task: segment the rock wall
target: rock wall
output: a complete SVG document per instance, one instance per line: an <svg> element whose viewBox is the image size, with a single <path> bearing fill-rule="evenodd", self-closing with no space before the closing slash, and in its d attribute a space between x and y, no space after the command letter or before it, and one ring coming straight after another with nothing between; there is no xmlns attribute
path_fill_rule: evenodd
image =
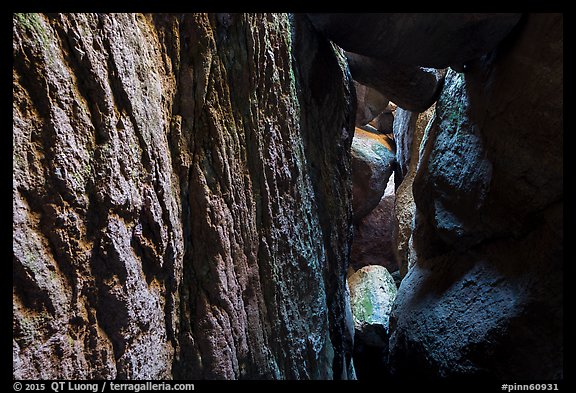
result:
<svg viewBox="0 0 576 393"><path fill-rule="evenodd" d="M13 378L77 379L82 378L159 379L182 378L351 378L352 337L346 323L346 275L351 235L350 147L354 123L355 99L343 54L313 30L304 16L281 14L185 14L181 15L101 14L14 14L13 43L13 218Z"/></svg>
<svg viewBox="0 0 576 393"><path fill-rule="evenodd" d="M476 376L506 379L562 379L563 357L563 193L562 169L563 155L563 19L561 14L528 14L496 50L470 64L465 74L449 71L443 92L437 103L435 120L424 136L420 161L413 185L416 213L413 237L416 264L402 281L391 316L390 361L394 375L435 377Z"/></svg>
<svg viewBox="0 0 576 393"><path fill-rule="evenodd" d="M394 123L394 132L397 137L396 159L398 163L396 173L402 175L402 180L398 186L395 194L393 231L394 245L392 249L402 277L406 275L408 269L412 267L415 261L415 257L411 239L416 209L413 194L413 183L418 165L421 144L426 128L434 116L435 106L422 113L417 113L404 110L400 108L396 110L396 119Z"/></svg>

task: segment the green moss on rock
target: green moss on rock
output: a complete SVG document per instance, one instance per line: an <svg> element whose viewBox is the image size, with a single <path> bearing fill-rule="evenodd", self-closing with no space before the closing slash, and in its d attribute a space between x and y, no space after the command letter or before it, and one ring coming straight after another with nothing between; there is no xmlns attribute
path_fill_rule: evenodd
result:
<svg viewBox="0 0 576 393"><path fill-rule="evenodd" d="M388 332L388 327L390 311L397 292L397 288L391 275L385 267L378 265L367 265L349 277L349 283L351 299L351 305L355 327L357 331L361 331L365 329L366 325L381 325Z"/></svg>
<svg viewBox="0 0 576 393"><path fill-rule="evenodd" d="M40 42L44 45L49 42L49 37L42 23L40 15L37 13L14 13L14 21L21 26L39 38Z"/></svg>

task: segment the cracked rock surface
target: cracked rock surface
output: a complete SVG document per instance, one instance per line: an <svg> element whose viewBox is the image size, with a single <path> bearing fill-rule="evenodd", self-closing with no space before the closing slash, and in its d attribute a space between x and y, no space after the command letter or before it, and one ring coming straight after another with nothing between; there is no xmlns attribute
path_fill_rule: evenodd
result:
<svg viewBox="0 0 576 393"><path fill-rule="evenodd" d="M346 324L345 280L351 235L350 147L354 123L353 87L342 53L314 31L304 16L281 14L13 14L13 68L13 377L19 379L111 379L353 378L350 358L352 338Z"/></svg>

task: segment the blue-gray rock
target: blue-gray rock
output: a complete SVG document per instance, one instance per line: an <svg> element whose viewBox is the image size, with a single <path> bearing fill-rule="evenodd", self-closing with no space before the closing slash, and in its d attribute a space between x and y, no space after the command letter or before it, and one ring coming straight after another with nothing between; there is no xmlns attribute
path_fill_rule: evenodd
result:
<svg viewBox="0 0 576 393"><path fill-rule="evenodd" d="M392 371L397 377L478 377L517 380L547 380L563 378L563 198L562 194L563 128L563 18L561 14L529 14L521 26L502 43L497 51L471 64L464 76L451 71L447 76L445 88L436 106L436 119L426 134L413 187L416 207L415 227L412 236L416 257L415 264L401 283L391 316L390 363Z"/></svg>
<svg viewBox="0 0 576 393"><path fill-rule="evenodd" d="M396 143L396 159L400 182L408 172L409 165L411 161L413 150L413 141L416 128L416 122L418 118L418 112L409 111L401 108L396 108L393 129L394 139ZM419 145L414 147L419 148ZM419 139L421 140L421 135Z"/></svg>
<svg viewBox="0 0 576 393"><path fill-rule="evenodd" d="M427 222L433 230L435 236L439 237L448 246L456 248L468 247L483 240L489 233L488 223L484 221L482 216L470 213L479 210L484 206L490 187L492 172L492 164L486 157L483 138L476 122L469 120L468 113L470 104L463 75L451 70L447 74L442 94L436 105L436 114L433 124L427 129L422 141L422 151L413 187L414 198L417 206L425 206L420 212L419 219Z"/></svg>

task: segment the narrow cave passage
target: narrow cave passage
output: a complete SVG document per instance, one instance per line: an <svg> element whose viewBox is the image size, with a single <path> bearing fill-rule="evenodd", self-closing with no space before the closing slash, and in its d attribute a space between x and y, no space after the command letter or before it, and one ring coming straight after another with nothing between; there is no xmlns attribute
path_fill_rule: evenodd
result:
<svg viewBox="0 0 576 393"><path fill-rule="evenodd" d="M513 174L521 167L528 171L538 171L533 165L517 158L528 151L522 140L534 129L530 123L515 124L510 131L506 126L524 111L518 105L502 114L497 104L518 100L514 89L522 87L524 75L518 59L532 63L528 72L550 75L558 84L561 80L560 61L533 57L525 41L547 29L558 43L561 27L549 25L545 16L524 16L505 14L485 18L483 28L464 18L444 26L443 16L420 17L413 15L389 16L331 14L310 16L316 27L344 49L354 81L357 99L355 133L352 145L353 223L354 230L348 281L355 332L353 357L356 376L360 380L415 376L430 377L528 375L535 364L522 357L524 341L504 338L518 329L516 318L526 325L531 320L522 309L538 314L540 300L500 283L508 281L521 282L515 273L502 273L502 267L518 272L521 257L515 253L496 253L491 239L510 236L510 244L515 244L511 223L502 222L501 214L509 218L534 215L514 203L532 204L520 195L534 191L514 184L523 182ZM555 353L542 376L558 379L562 374L561 326L557 317L561 302L557 302L562 274L552 268L550 280L540 286L557 294L546 297L546 314L553 319L538 324L551 338L540 344L536 334L523 337L544 351ZM468 24L467 44L458 41L461 37L445 43L433 36ZM519 82L489 86L484 75L501 70ZM546 128L556 135L561 134L561 124L554 120ZM511 206L509 196L497 187L518 189ZM532 93L539 95L550 88L537 83L532 85ZM542 233L543 228L520 224L525 232ZM561 250L561 237L550 242L552 249ZM415 270L400 292L400 283L415 266ZM421 24L422 29L400 27L402 18L410 26ZM515 317L500 319L491 313L509 313ZM562 144L557 138L555 147L549 142L547 146L558 152ZM526 258L534 262L529 271L541 262L531 254ZM507 353L494 354L495 348L506 348ZM489 44L484 40L490 33L495 41ZM553 67L546 72L535 63ZM502 153L515 163L503 162ZM377 40L389 33L387 42ZM542 42L542 48L554 44ZM513 141L519 145L503 146Z"/></svg>
<svg viewBox="0 0 576 393"><path fill-rule="evenodd" d="M551 13L374 13L370 14L202 13L14 13L13 19L13 145L12 352L14 380L380 380L398 380L403 389L420 380L561 380L563 376L563 15Z"/></svg>
<svg viewBox="0 0 576 393"><path fill-rule="evenodd" d="M408 271L411 249L409 245L415 208L412 192L412 184L418 161L418 149L426 127L434 115L435 105L420 113L402 109L374 89L355 82L357 100L356 125L352 148L353 226L354 230L349 271L347 277L355 328L353 359L357 378L361 380L386 378L390 373L388 364L389 316L401 281ZM440 70L441 75L445 74L447 70Z"/></svg>

